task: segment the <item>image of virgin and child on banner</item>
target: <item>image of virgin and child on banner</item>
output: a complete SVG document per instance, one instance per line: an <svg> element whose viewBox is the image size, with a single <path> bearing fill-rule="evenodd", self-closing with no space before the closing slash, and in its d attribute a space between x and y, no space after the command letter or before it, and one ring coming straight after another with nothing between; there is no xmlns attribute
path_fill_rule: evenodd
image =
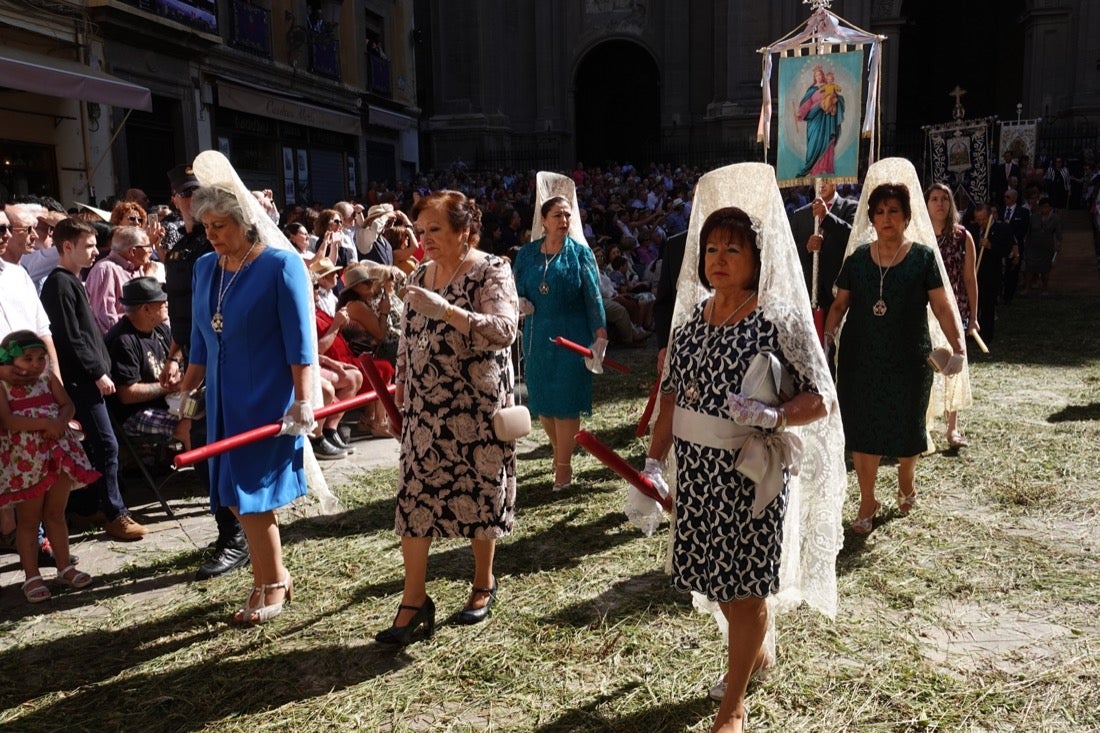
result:
<svg viewBox="0 0 1100 733"><path fill-rule="evenodd" d="M824 177L839 182L858 182L858 171L862 85L861 71L863 55L861 51L780 58L779 70L779 138L777 154L777 177L781 186L810 185L815 178Z"/></svg>
<svg viewBox="0 0 1100 733"><path fill-rule="evenodd" d="M946 183L957 195L963 193L971 202L978 203L989 201L990 148L989 119L976 119L926 127L925 131L928 141L932 181Z"/></svg>

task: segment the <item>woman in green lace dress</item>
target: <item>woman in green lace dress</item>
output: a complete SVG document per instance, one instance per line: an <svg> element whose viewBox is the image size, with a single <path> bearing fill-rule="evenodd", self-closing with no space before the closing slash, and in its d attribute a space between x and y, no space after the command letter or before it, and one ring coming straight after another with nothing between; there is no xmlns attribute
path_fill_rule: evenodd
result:
<svg viewBox="0 0 1100 733"><path fill-rule="evenodd" d="M948 297L933 247L905 239L905 233L912 215L909 191L905 185L890 183L873 188L868 200L868 212L877 240L857 247L845 260L836 282L838 291L826 322L826 340L834 337L842 319L846 318L838 355L837 388L847 448L851 453L861 492L860 510L851 530L861 535L870 532L879 504L875 498L875 480L882 455L897 457L899 464L899 508L904 514L915 505L914 464L926 445L925 419L932 382L932 371L926 359L932 347L926 308L929 304L954 352L942 373L957 374L965 364L965 345L954 304Z"/></svg>

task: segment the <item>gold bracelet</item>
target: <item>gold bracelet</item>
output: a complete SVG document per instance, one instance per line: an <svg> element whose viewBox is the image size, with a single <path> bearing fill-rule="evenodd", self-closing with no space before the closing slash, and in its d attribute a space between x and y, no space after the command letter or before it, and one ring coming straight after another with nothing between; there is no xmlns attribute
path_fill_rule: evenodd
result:
<svg viewBox="0 0 1100 733"><path fill-rule="evenodd" d="M448 305L445 310L443 316L443 322L449 323L455 309L452 305Z"/></svg>
<svg viewBox="0 0 1100 733"><path fill-rule="evenodd" d="M780 406L778 409L780 420L778 425L776 429L780 431L785 430L787 426L787 414L784 407Z"/></svg>

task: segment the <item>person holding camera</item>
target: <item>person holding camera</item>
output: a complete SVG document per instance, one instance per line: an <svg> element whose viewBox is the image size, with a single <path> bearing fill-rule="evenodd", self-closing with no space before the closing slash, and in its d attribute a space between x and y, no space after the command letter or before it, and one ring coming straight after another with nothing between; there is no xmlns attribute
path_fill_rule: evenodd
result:
<svg viewBox="0 0 1100 733"><path fill-rule="evenodd" d="M318 257L327 257L341 268L359 261L354 245L348 241L343 227L345 222L339 212L334 209L324 209L318 216L314 225L314 233L317 237L316 250Z"/></svg>
<svg viewBox="0 0 1100 733"><path fill-rule="evenodd" d="M362 259L385 265L395 265L408 275L416 267L423 255L418 243L411 223L403 211L396 209L390 204L378 204L370 208L365 215L363 226L356 232L356 246Z"/></svg>

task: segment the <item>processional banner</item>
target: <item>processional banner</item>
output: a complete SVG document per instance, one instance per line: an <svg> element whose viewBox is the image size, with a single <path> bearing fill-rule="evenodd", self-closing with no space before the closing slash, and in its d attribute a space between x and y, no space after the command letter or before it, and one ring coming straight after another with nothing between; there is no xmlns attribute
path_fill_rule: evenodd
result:
<svg viewBox="0 0 1100 733"><path fill-rule="evenodd" d="M975 203L989 202L989 166L990 160L989 119L959 121L925 128L930 150L932 181L945 183L957 194L961 189Z"/></svg>
<svg viewBox="0 0 1100 733"><path fill-rule="evenodd" d="M1000 122L1000 140L999 159L1003 159L1005 152L1011 152L1014 160L1019 161L1023 156L1027 156L1031 161L1035 161L1036 134L1038 119Z"/></svg>
<svg viewBox="0 0 1100 733"><path fill-rule="evenodd" d="M811 185L815 178L830 178L837 182L858 182L858 174L863 49L856 51L786 57L781 57L779 67L779 135L777 151L777 178L780 186Z"/></svg>

